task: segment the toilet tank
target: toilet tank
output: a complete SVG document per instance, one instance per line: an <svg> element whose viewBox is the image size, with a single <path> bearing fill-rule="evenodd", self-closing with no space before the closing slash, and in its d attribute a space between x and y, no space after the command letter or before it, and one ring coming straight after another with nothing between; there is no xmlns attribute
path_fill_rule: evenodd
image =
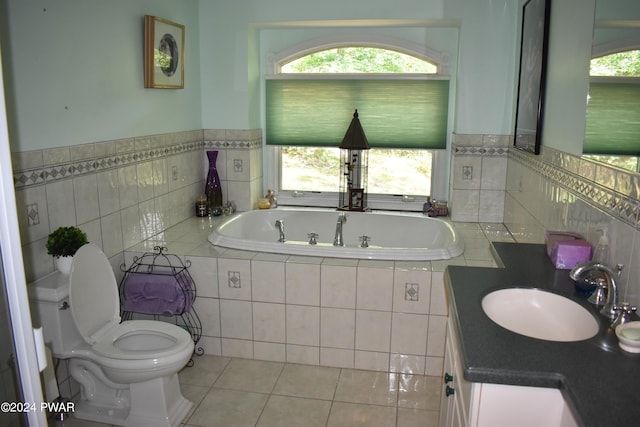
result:
<svg viewBox="0 0 640 427"><path fill-rule="evenodd" d="M45 342L50 348L54 357L59 358L69 357L69 352L83 342L82 338L78 332L73 319L69 303L69 276L56 271L28 285L28 289L33 323L35 327L42 326Z"/></svg>

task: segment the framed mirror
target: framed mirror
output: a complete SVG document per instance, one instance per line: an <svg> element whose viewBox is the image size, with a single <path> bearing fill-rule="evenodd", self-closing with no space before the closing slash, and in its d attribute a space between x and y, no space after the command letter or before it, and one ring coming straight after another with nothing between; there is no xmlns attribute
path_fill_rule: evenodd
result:
<svg viewBox="0 0 640 427"><path fill-rule="evenodd" d="M539 155L540 149L543 119L546 69L550 4L550 0L529 0L523 5L520 60L514 140L514 147Z"/></svg>

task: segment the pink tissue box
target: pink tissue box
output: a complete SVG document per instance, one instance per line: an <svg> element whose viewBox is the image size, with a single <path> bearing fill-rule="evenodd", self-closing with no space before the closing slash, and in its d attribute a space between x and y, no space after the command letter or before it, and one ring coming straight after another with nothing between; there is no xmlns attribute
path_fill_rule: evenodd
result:
<svg viewBox="0 0 640 427"><path fill-rule="evenodd" d="M585 241L581 239L574 240L556 241L551 250L550 257L552 262L557 269L571 269L578 263L591 260L591 246Z"/></svg>
<svg viewBox="0 0 640 427"><path fill-rule="evenodd" d="M547 230L545 234L545 241L547 253L550 257L553 249L558 242L563 241L583 240L581 235L577 233L565 231L559 231Z"/></svg>

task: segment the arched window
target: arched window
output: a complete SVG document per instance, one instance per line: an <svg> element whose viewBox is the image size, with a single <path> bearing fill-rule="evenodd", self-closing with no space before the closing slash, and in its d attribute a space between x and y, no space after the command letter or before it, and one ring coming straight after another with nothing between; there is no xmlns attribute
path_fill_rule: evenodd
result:
<svg viewBox="0 0 640 427"><path fill-rule="evenodd" d="M430 52L435 58L423 54L411 54L404 49L375 46L342 44L286 54L274 63L276 74L266 77L266 125L267 143L275 152L280 200L305 195L305 200L289 200L297 204L334 206L339 185L340 156L338 147L356 108L370 144L368 181L369 205L374 208L387 207L399 199L422 201L431 193L434 162L434 154L446 148L448 118L449 78L440 74L448 65L439 52Z"/></svg>
<svg viewBox="0 0 640 427"><path fill-rule="evenodd" d="M388 49L371 47L336 47L311 53L285 63L281 67L281 73L412 73L437 74L438 70L437 65L425 59L418 58L408 54Z"/></svg>

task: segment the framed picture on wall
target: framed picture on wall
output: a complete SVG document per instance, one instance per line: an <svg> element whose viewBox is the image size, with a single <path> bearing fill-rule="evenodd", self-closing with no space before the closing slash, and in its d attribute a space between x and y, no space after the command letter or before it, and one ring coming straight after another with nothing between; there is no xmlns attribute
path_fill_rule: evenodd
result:
<svg viewBox="0 0 640 427"><path fill-rule="evenodd" d="M541 142L543 120L546 70L548 43L550 0L528 0L523 7L520 61L517 106L515 124L514 144L516 148L531 152L539 155Z"/></svg>
<svg viewBox="0 0 640 427"><path fill-rule="evenodd" d="M144 88L159 88L180 89L184 88L184 59L185 29L183 25L150 15L145 15L144 20Z"/></svg>

